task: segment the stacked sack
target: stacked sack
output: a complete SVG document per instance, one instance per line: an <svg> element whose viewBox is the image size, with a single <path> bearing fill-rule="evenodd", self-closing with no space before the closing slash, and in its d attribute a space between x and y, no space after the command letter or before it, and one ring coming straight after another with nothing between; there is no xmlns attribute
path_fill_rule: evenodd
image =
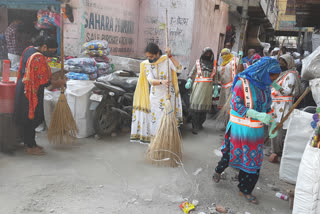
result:
<svg viewBox="0 0 320 214"><path fill-rule="evenodd" d="M97 76L99 77L108 74L112 72L112 66L110 65L108 56L110 53L110 49L108 46L108 42L104 40L95 40L88 42L83 45L84 51L85 49L84 53L93 59L97 62L96 67L97 65Z"/></svg>
<svg viewBox="0 0 320 214"><path fill-rule="evenodd" d="M71 58L73 59L68 59L65 63L65 71L66 69L69 73L66 74L67 78L77 80L93 80L97 78L97 70L96 61L92 58Z"/></svg>

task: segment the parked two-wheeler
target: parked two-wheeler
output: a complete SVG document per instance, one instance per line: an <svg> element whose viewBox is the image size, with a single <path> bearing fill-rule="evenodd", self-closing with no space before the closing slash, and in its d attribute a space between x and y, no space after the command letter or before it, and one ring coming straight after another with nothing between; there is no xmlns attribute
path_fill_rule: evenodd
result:
<svg viewBox="0 0 320 214"><path fill-rule="evenodd" d="M122 71L118 71L111 74L98 78L94 83L96 87L90 97L91 102L92 101L90 109L95 111L93 121L94 119L94 129L97 135L101 137L112 134L111 133L119 131L121 128L126 127L130 128L132 116L132 112L133 96L136 86L138 79L137 75L133 72Z"/></svg>

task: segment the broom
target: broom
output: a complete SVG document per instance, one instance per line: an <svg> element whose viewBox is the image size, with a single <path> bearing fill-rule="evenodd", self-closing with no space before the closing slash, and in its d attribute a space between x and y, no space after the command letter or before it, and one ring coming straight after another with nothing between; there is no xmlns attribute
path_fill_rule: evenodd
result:
<svg viewBox="0 0 320 214"><path fill-rule="evenodd" d="M48 131L48 139L50 143L57 144L61 144L70 143L74 141L76 137L78 130L70 108L67 102L66 97L64 93L64 88L61 88L61 93L58 101L55 107L50 124ZM64 59L63 38L63 20L64 14L62 6L61 8L60 28L61 46L61 74L64 78Z"/></svg>
<svg viewBox="0 0 320 214"><path fill-rule="evenodd" d="M151 142L151 143L147 152L147 160L154 164L164 166L177 167L181 161L182 157L181 144L181 139L179 131L176 120L175 109L173 109L171 104L170 97L170 87L168 87L168 92L164 110L155 138ZM168 11L166 8L166 47L168 47ZM170 82L170 76L169 57L167 54L168 79Z"/></svg>
<svg viewBox="0 0 320 214"><path fill-rule="evenodd" d="M289 117L294 110L300 103L306 95L310 92L311 88L309 87L307 88L306 88L304 92L299 98L293 105L289 110L287 114L285 116L275 128L273 129L272 134L274 134L277 130L281 128L285 122ZM264 143L267 143L270 139L269 135L265 140Z"/></svg>

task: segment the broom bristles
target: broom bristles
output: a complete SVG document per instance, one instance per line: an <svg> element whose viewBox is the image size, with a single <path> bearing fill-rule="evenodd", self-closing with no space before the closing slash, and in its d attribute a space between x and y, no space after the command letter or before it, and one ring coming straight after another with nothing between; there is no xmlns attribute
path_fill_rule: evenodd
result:
<svg viewBox="0 0 320 214"><path fill-rule="evenodd" d="M226 102L222 108L219 112L216 118L216 128L222 128L226 126L226 125L229 121L230 115L229 117L229 112L231 108L230 103L232 98L232 94L230 94Z"/></svg>
<svg viewBox="0 0 320 214"><path fill-rule="evenodd" d="M168 99L165 104L165 108L163 112L163 115L161 119L157 133L154 139L152 139L148 149L146 158L150 162L159 166L164 166L177 167L181 162L182 158L181 139L176 119L175 112L172 108L170 100Z"/></svg>
<svg viewBox="0 0 320 214"><path fill-rule="evenodd" d="M67 144L71 143L76 139L76 135L78 131L75 120L74 119L70 108L67 102L67 101L66 97L64 93L61 93L58 101L55 107L50 124L50 125L48 129L48 139L50 143L57 144Z"/></svg>

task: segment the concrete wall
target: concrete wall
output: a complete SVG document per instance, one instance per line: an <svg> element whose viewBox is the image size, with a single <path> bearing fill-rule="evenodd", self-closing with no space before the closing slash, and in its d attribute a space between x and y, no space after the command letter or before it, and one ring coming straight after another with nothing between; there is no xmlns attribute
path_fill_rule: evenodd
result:
<svg viewBox="0 0 320 214"><path fill-rule="evenodd" d="M160 23L165 23L165 9L168 8L169 18L169 46L174 54L184 67L190 68L201 53L203 48L209 46L213 48L216 54L219 44L219 37L220 33L225 34L225 30L228 23L228 6L223 2L219 0L111 0L71 0L71 4L75 20L73 24L66 20L65 29L65 53L68 55L79 56L81 51L81 47L84 42L96 39L107 39L112 49L111 54L115 55L135 57L144 57L144 49L149 42L153 42L158 44L163 51L165 48L165 31L159 29ZM213 10L216 4L221 6L219 10Z"/></svg>
<svg viewBox="0 0 320 214"><path fill-rule="evenodd" d="M192 46L191 57L190 56L191 62L191 67L199 57L202 51L206 47L211 47L215 54L215 59L217 59L219 43L219 38L220 34L226 34L226 27L228 24L228 5L221 1L217 0L196 0L195 9L195 16L193 30ZM216 3L219 4L220 2L220 10L214 10Z"/></svg>
<svg viewBox="0 0 320 214"><path fill-rule="evenodd" d="M97 39L108 40L111 50L111 54L123 56L135 56L137 52L138 41L137 40L138 35L139 5L139 0L71 0L71 4L74 9L73 11L75 18L75 22L72 24L67 22L65 28L65 48L66 54L73 55L79 55L81 46L84 42Z"/></svg>
<svg viewBox="0 0 320 214"><path fill-rule="evenodd" d="M232 51L234 51L238 53L239 43L240 38L241 22L241 15L237 12L230 13L229 11L228 24L234 25L232 26L235 26L236 35L235 42L233 46Z"/></svg>
<svg viewBox="0 0 320 214"><path fill-rule="evenodd" d="M146 45L151 42L158 44L163 51L165 48L165 30L160 30L159 27L160 23L165 23L165 9L168 8L169 34L169 47L172 49L173 53L184 66L188 66L190 59L192 40L194 12L194 0L165 0L161 1L151 0L141 0L140 8L139 37L138 55L143 56Z"/></svg>

